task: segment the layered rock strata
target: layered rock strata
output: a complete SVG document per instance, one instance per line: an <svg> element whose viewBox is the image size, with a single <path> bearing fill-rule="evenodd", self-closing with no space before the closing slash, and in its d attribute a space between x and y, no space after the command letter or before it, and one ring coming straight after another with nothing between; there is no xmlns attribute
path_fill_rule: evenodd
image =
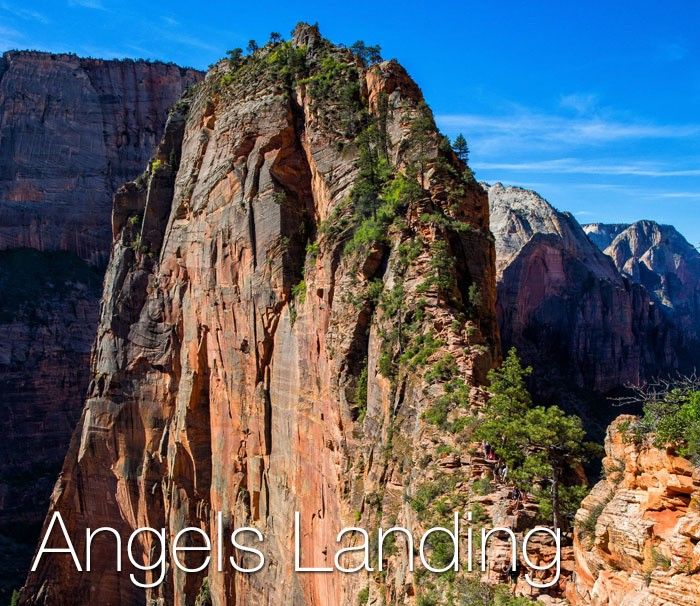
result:
<svg viewBox="0 0 700 606"><path fill-rule="evenodd" d="M577 528L574 551L576 561L574 582L568 586L567 598L574 605L582 604L598 606L695 606L700 591L700 469L670 450L656 448L646 443L640 444L626 438L624 429L635 417L622 416L609 428L606 443L606 456L603 462L605 478L598 483L584 501L576 516Z"/></svg>
<svg viewBox="0 0 700 606"><path fill-rule="evenodd" d="M86 404L52 497L49 515L60 511L80 552L84 547L84 528L110 525L126 535L138 526L166 527L169 536L190 525L214 535L216 512L222 512L225 536L234 528L252 524L264 533L267 565L256 575L237 574L229 567L186 574L171 566L162 585L144 592L114 570L113 545L99 544L92 574L80 575L67 557L45 559L23 588L22 604L189 604L209 591L215 604L350 605L364 594L372 602L400 603L425 590L408 571L400 550L387 556L388 574L295 574L292 570L293 512L301 511L302 547L308 565L332 565L337 529L357 524L369 528L396 523L419 529L423 523L417 503L426 486L441 482L443 495L456 494L467 469L458 459L447 477L438 448L458 447L459 434L427 422L425 415L437 397L446 396L445 423L469 416L483 396L479 387L499 354L495 309L495 253L489 229L487 196L438 134L418 87L395 61L367 66L353 54L322 39L315 27L299 26L292 41L268 45L246 59L221 62L171 116L147 179L127 185L117 193L112 223L114 239ZM137 545L146 560L153 544L144 534ZM223 556L239 555L226 545ZM441 371L427 373L441 359Z"/></svg>
<svg viewBox="0 0 700 606"><path fill-rule="evenodd" d="M97 326L102 275L111 246L111 197L120 184L141 173L161 137L169 108L189 85L200 77L197 72L166 64L137 61L107 61L36 52L9 52L0 57L0 400L4 408L0 460L0 599L6 599L8 590L21 585L34 549L50 492L78 418L88 383L90 352Z"/></svg>

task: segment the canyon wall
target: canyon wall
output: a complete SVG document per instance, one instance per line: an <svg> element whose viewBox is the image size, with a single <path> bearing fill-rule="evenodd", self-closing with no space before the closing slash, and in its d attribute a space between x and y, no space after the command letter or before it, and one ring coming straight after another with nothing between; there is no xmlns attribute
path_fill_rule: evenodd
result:
<svg viewBox="0 0 700 606"><path fill-rule="evenodd" d="M146 178L122 187L116 195L112 221L114 243L107 273L87 401L51 500L49 516L60 511L81 554L84 547L84 528L110 525L125 535L140 526L165 527L170 535L189 525L215 535L216 513L221 511L225 537L236 527L252 525L264 532L267 564L257 575L235 574L230 566L186 574L171 566L162 585L144 592L114 570L114 545L108 540L93 545L93 572L79 575L68 556L49 556L28 578L19 603L52 605L190 604L210 594L214 604L356 605L361 594L372 603L403 603L428 590L428 581L409 574L400 549L385 556L391 563L388 574L293 574L293 513L300 511L306 565L332 565L337 529L354 524L367 528L397 524L419 529L430 522L420 504L429 486L464 512L471 474L464 448L468 419L485 396L480 386L500 353L495 312L495 250L490 232L487 195L437 132L418 87L395 61L368 66L353 54L322 39L315 27L300 25L292 41L266 45L249 57L220 62L170 116L164 137ZM153 539L141 534L136 545L144 561L151 553ZM437 399L443 423L428 420ZM242 557L227 544L223 556ZM49 545L62 544L54 534Z"/></svg>
<svg viewBox="0 0 700 606"><path fill-rule="evenodd" d="M612 260L594 244L571 214L558 211L533 191L496 184L488 188L491 211L491 227L496 240L498 280L498 312L503 348L516 347L523 360L535 368L534 381L538 394L546 398L555 398L566 405L568 399L584 416L589 416L591 405L581 405L592 393L604 394L629 384L637 384L656 375L674 371L678 367L677 350L679 333L665 318L644 287L621 275ZM593 406L610 408L609 403L599 402ZM578 405L576 391L580 396Z"/></svg>
<svg viewBox="0 0 700 606"><path fill-rule="evenodd" d="M79 415L88 384L90 352L97 326L103 272L111 247L111 199L119 184L141 173L162 135L168 109L199 76L197 72L170 65L137 61L105 61L44 53L12 51L0 57L0 398L3 408L0 453L0 599L5 599L8 591L21 585L34 549L51 490Z"/></svg>

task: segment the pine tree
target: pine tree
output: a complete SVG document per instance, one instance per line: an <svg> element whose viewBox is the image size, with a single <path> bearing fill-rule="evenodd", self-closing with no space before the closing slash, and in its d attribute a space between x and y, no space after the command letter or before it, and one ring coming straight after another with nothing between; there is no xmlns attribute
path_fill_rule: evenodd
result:
<svg viewBox="0 0 700 606"><path fill-rule="evenodd" d="M453 150L460 160L466 164L468 163L469 157L469 149L468 144L464 136L460 133L455 139L452 146Z"/></svg>
<svg viewBox="0 0 700 606"><path fill-rule="evenodd" d="M269 38L268 43L272 45L278 44L282 41L282 37L280 33L276 32L271 32L269 36Z"/></svg>
<svg viewBox="0 0 700 606"><path fill-rule="evenodd" d="M252 39L248 41L247 48L247 52L250 54L254 54L258 49L259 48L257 42L253 39Z"/></svg>
<svg viewBox="0 0 700 606"><path fill-rule="evenodd" d="M241 59L244 51L240 48L233 48L235 49L228 50L227 53L228 62L233 66L235 66L239 63Z"/></svg>
<svg viewBox="0 0 700 606"><path fill-rule="evenodd" d="M501 368L490 372L489 376L491 397L485 408L482 420L475 431L476 438L490 443L499 459L509 468L508 477L523 490L535 494L539 500L540 512L543 517L551 517L554 528L560 528L569 521L565 518L574 512L585 492L585 485L576 473L582 463L588 459L594 447L584 442L585 433L580 417L568 415L557 406L534 406L525 381L532 371L531 367L522 368L515 349L511 349Z"/></svg>

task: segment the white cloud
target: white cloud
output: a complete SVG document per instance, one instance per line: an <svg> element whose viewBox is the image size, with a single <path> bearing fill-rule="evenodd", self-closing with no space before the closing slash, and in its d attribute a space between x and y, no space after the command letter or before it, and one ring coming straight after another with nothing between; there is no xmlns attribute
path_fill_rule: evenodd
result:
<svg viewBox="0 0 700 606"><path fill-rule="evenodd" d="M12 14L12 15L21 19L35 21L44 24L48 24L49 20L46 16L39 12L34 10L13 6L5 2L0 3L0 8L5 12Z"/></svg>
<svg viewBox="0 0 700 606"><path fill-rule="evenodd" d="M575 94L563 95L560 97L559 104L562 108L571 109L581 114L589 113L597 107L598 103L598 99L597 95L590 93L573 93Z"/></svg>
<svg viewBox="0 0 700 606"><path fill-rule="evenodd" d="M106 10L106 8L101 0L68 0L68 5L74 7L76 6L89 9L98 10Z"/></svg>
<svg viewBox="0 0 700 606"><path fill-rule="evenodd" d="M646 122L624 122L599 117L583 118L569 118L557 115L529 112L524 112L506 116L489 116L476 114L442 115L436 116L437 122L447 130L462 130L472 137L477 136L492 137L525 138L536 141L548 141L573 145L598 144L635 139L665 139L686 138L700 134L700 124L672 125L663 125Z"/></svg>
<svg viewBox="0 0 700 606"><path fill-rule="evenodd" d="M666 165L659 163L636 161L600 163L570 157L566 158L518 162L474 162L473 167L478 170L522 171L542 173L563 174L576 174L654 177L691 177L700 176L700 168L670 168Z"/></svg>

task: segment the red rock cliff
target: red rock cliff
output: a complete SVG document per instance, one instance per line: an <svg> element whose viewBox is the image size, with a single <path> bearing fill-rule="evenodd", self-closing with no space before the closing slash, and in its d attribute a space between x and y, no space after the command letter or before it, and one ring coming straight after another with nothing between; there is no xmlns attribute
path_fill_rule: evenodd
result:
<svg viewBox="0 0 700 606"><path fill-rule="evenodd" d="M3 406L0 453L0 600L7 590L22 585L49 497L82 405L89 380L89 357L98 321L102 274L111 246L110 220L112 196L121 182L134 178L142 171L162 134L168 110L187 86L199 77L196 72L165 64L134 61L105 61L36 52L6 52L0 59L0 395Z"/></svg>
<svg viewBox="0 0 700 606"><path fill-rule="evenodd" d="M603 462L605 476L585 499L576 517L577 525L574 549L576 561L574 582L568 585L568 600L575 605L616 606L696 606L700 590L700 469L669 451L646 444L638 445L624 439L623 424L632 421L634 417L622 416L609 428L606 443L606 457Z"/></svg>
<svg viewBox="0 0 700 606"><path fill-rule="evenodd" d="M113 549L105 542L95 572L80 576L65 557L47 559L27 581L20 600L25 604L191 604L207 580L215 604L356 605L359 591L388 602L410 600L420 588L399 563L388 577L330 574L296 575L291 571L293 511L302 512L303 549L314 566L332 563L337 529L350 525L418 524L410 502L421 483L442 474L437 448L459 438L427 422L422 414L443 394L448 419L463 417L480 397L479 385L498 354L495 303L494 247L489 231L487 196L436 133L418 87L394 61L365 68L349 51L330 46L313 27L300 26L293 42L267 46L243 61L221 62L171 118L148 179L122 188L116 196L113 218L114 241L86 404L54 493L49 514L60 510L80 549L85 526L113 525L126 535L137 526L166 527L172 535L189 524L213 533L216 512L223 512L225 531L248 524L263 530L268 565L255 576L210 570L187 575L171 567L162 586L145 594L115 570ZM439 360L450 368L425 378L426 364ZM444 391L448 376L463 386L458 394ZM450 466L456 479L463 473L459 457ZM377 181L383 183L379 200L371 198Z"/></svg>

